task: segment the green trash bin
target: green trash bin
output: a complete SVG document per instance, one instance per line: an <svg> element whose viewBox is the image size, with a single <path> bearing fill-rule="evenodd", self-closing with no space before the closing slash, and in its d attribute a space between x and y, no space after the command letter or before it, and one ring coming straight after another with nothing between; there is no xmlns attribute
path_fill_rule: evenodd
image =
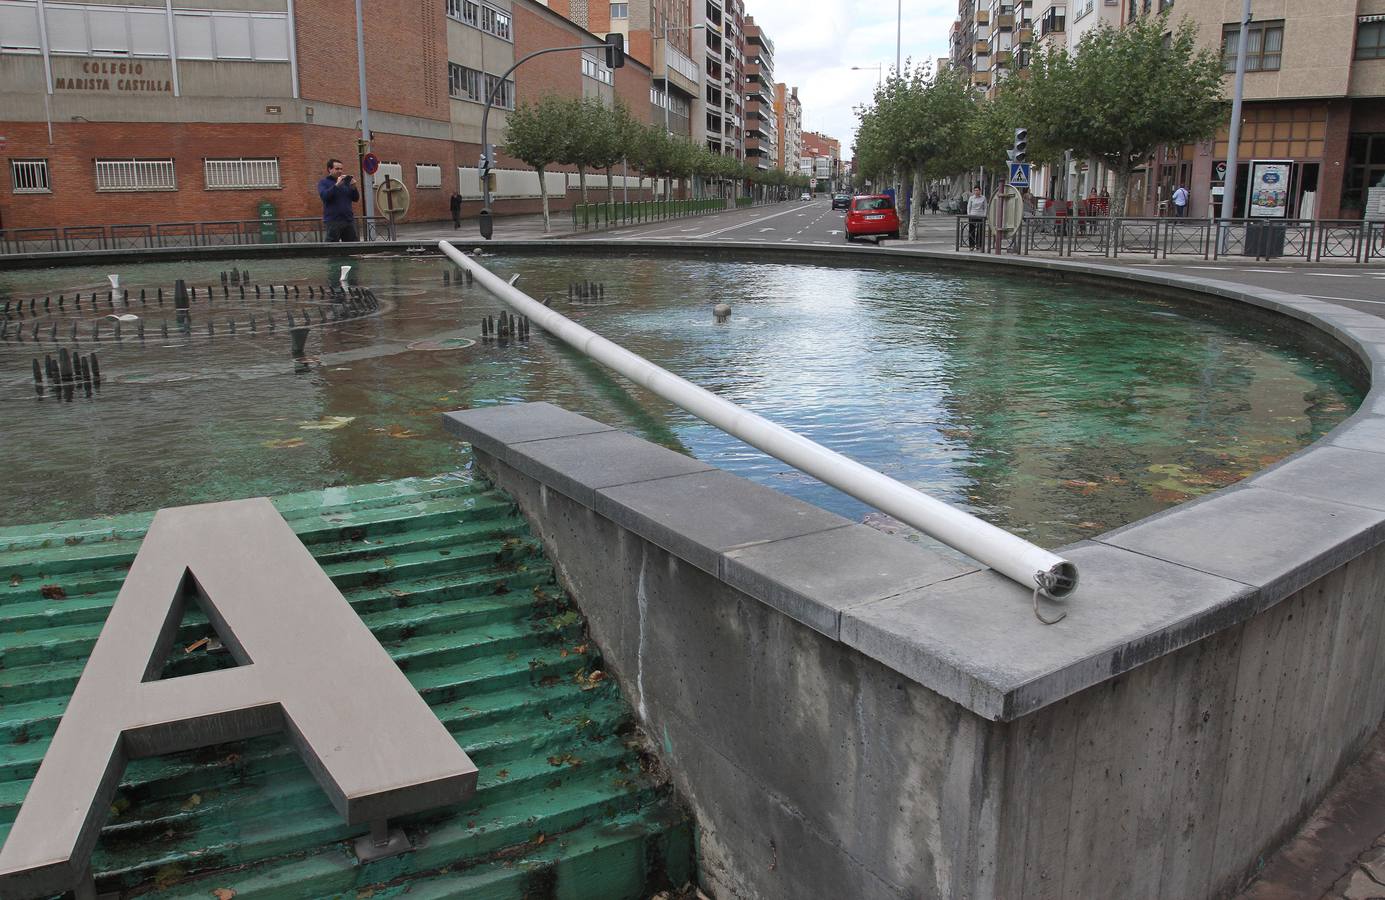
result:
<svg viewBox="0 0 1385 900"><path fill-rule="evenodd" d="M274 204L268 201L261 201L257 206L257 216L259 223L260 243L279 243L279 231L277 217L277 210Z"/></svg>

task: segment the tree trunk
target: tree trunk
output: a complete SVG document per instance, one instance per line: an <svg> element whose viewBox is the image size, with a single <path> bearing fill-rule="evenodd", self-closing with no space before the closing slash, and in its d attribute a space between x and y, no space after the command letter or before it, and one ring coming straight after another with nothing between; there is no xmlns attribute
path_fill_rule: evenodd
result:
<svg viewBox="0 0 1385 900"><path fill-rule="evenodd" d="M579 164L578 168L581 202L585 205L588 201L588 196L585 169L584 165Z"/></svg>
<svg viewBox="0 0 1385 900"><path fill-rule="evenodd" d="M543 224L544 233L549 233L551 228L548 193L547 193L545 175L543 167L536 167L540 183L540 190L542 202Z"/></svg>
<svg viewBox="0 0 1385 900"><path fill-rule="evenodd" d="M923 190L924 180L924 171L919 168L914 171L913 179L912 200L910 207L910 217L908 231L908 238L912 241L918 240L918 228L921 222L921 215L924 204L920 201L924 194Z"/></svg>
<svg viewBox="0 0 1385 900"><path fill-rule="evenodd" d="M612 164L605 167L605 172L608 182L608 204L615 205L615 200L614 185L612 173Z"/></svg>
<svg viewBox="0 0 1385 900"><path fill-rule="evenodd" d="M1133 168L1123 163L1116 171L1116 185L1114 195L1111 199L1110 209L1109 213L1111 217L1124 217L1127 206L1130 184L1133 174Z"/></svg>

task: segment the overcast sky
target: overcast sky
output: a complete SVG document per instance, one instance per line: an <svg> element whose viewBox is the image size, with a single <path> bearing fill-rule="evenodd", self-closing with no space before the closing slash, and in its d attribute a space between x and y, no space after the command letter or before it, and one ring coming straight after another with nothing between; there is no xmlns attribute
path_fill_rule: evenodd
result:
<svg viewBox="0 0 1385 900"><path fill-rule="evenodd" d="M745 0L746 13L762 26L775 47L774 80L798 88L803 110L804 129L824 133L841 141L843 158L850 158L856 123L854 107L870 100L877 81L876 64L883 64L886 75L895 62L897 5L886 0ZM902 57L916 62L948 56L948 32L956 15L957 0L902 0ZM868 67L868 71L851 71L852 66Z"/></svg>

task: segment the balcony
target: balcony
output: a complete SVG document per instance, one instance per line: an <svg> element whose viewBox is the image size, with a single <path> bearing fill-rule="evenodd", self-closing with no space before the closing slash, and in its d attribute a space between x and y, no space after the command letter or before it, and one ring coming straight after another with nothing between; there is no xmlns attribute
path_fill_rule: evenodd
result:
<svg viewBox="0 0 1385 900"><path fill-rule="evenodd" d="M972 73L972 84L980 86L989 86L991 83L991 73L988 71L979 71Z"/></svg>
<svg viewBox="0 0 1385 900"><path fill-rule="evenodd" d="M1016 41L1019 43L1028 43L1032 41L1033 37L1033 29L1030 27L1023 27L1017 31Z"/></svg>
<svg viewBox="0 0 1385 900"><path fill-rule="evenodd" d="M988 41L980 40L975 41L972 49L974 54L978 56L988 55L990 52L990 45Z"/></svg>
<svg viewBox="0 0 1385 900"><path fill-rule="evenodd" d="M977 10L975 13L975 23L979 25L985 25L989 24L990 15L988 10Z"/></svg>
<svg viewBox="0 0 1385 900"><path fill-rule="evenodd" d="M1015 25L1015 17L1013 13L997 15L996 26L998 29L1007 30L1013 29Z"/></svg>

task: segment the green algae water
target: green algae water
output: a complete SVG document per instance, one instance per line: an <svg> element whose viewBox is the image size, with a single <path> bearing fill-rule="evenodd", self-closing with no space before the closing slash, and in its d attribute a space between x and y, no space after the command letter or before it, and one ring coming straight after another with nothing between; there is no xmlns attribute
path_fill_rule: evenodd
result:
<svg viewBox="0 0 1385 900"><path fill-rule="evenodd" d="M1122 290L894 268L633 258L490 256L487 266L591 329L712 392L1040 544L1059 547L1230 484L1310 443L1350 415L1361 396L1330 360L1282 344L1272 335L1193 305L1134 298ZM443 433L439 413L459 408L538 400L553 402L852 518L891 528L880 514L706 425L536 331L527 343L481 343L480 320L501 306L477 287L442 281L452 266L435 257L371 257L189 262L0 273L0 298L26 303L1 345L0 524L20 524L449 472L469 465L466 449ZM98 356L104 381L91 397L35 391L31 365L61 346ZM335 281L342 263L381 300L378 315L322 324L327 305L306 290ZM187 335L175 323L170 288L178 277L197 288ZM292 360L286 314L311 317L307 363ZM221 287L220 272L234 267L251 273L246 299ZM587 280L605 285L597 303L569 302L569 285ZM107 272L118 272L131 304L106 302ZM117 343L110 314L141 315L145 337L128 321ZM733 305L730 323L714 325L710 306L721 299Z"/></svg>

